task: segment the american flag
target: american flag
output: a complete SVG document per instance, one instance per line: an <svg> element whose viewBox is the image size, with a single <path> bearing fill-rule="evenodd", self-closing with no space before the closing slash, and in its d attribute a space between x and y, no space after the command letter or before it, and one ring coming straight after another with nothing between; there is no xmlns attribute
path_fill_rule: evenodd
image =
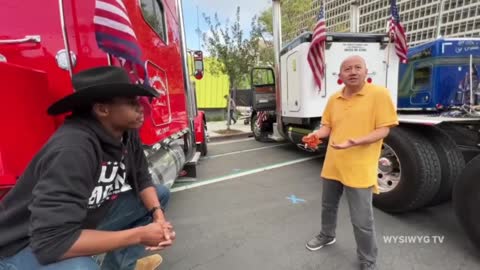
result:
<svg viewBox="0 0 480 270"><path fill-rule="evenodd" d="M398 8L396 4L396 0L391 0L391 14L389 31L390 35L393 39L395 44L395 48L397 56L399 57L402 63L407 63L407 53L408 51L407 40L404 29L400 21L399 13L398 12Z"/></svg>
<svg viewBox="0 0 480 270"><path fill-rule="evenodd" d="M268 119L268 117L267 112L265 111L259 111L258 114L256 124L258 126L262 126L260 125Z"/></svg>
<svg viewBox="0 0 480 270"><path fill-rule="evenodd" d="M325 72L324 68L325 54L324 49L326 37L326 23L324 13L324 6L322 5L319 13L318 20L314 29L310 46L307 58L309 64L313 74L316 85L321 89L323 77Z"/></svg>
<svg viewBox="0 0 480 270"><path fill-rule="evenodd" d="M126 69L132 72L140 73L144 78L144 82L148 83L146 79L146 72L143 63L142 51L139 45L125 6L122 0L96 0L95 5L94 24L97 43L100 49L104 50L107 53L119 58Z"/></svg>

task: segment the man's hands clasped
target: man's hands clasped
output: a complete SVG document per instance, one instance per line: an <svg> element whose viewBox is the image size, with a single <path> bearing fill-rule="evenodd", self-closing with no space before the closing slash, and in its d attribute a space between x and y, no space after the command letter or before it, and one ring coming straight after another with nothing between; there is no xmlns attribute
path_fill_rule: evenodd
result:
<svg viewBox="0 0 480 270"><path fill-rule="evenodd" d="M152 223L142 227L141 240L140 239L141 244L145 245L147 250L153 251L157 250L161 250L172 245L176 237L176 234L171 223L166 221L163 215L155 215Z"/></svg>

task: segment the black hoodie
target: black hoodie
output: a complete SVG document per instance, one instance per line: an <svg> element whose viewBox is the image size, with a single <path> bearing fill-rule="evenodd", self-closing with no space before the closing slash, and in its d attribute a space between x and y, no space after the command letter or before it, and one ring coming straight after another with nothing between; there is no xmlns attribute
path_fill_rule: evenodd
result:
<svg viewBox="0 0 480 270"><path fill-rule="evenodd" d="M148 187L153 185L148 171L148 167L137 131L126 132L122 141L118 141L108 134L98 121L92 118L77 117L66 120L32 160L15 186L0 203L0 257L10 257L29 245L41 264L47 264L59 260L78 238L82 229L95 229L116 197L118 193L132 189L137 193Z"/></svg>

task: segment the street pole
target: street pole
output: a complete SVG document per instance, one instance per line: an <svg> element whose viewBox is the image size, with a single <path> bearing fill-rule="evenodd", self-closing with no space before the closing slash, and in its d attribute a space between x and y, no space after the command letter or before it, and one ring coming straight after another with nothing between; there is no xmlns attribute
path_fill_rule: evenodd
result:
<svg viewBox="0 0 480 270"><path fill-rule="evenodd" d="M282 48L282 29L281 6L281 0L272 0L272 10L273 32L274 58L275 62L275 73L276 83L275 81L276 89L276 121L277 127L276 129L278 133L282 138L286 138L286 135L283 129L282 114L282 98L282 93L280 87L282 79L281 80L280 57L280 51ZM274 132L275 135L275 129Z"/></svg>
<svg viewBox="0 0 480 270"><path fill-rule="evenodd" d="M355 1L351 3L351 8L350 12L351 20L350 32L357 33L359 32L360 16L359 2L357 1Z"/></svg>
<svg viewBox="0 0 480 270"><path fill-rule="evenodd" d="M227 96L227 130L230 130L230 126L231 118L230 109L231 89L233 84L232 83L230 79L230 85L228 90L229 92Z"/></svg>
<svg viewBox="0 0 480 270"><path fill-rule="evenodd" d="M438 39L441 35L441 29L442 21L444 6L444 0L439 0L439 6L438 8L439 12L437 22L436 36Z"/></svg>

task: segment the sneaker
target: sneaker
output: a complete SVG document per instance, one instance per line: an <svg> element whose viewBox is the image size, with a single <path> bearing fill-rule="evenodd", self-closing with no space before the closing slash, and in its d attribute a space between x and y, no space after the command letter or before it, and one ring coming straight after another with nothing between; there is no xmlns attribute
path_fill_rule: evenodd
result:
<svg viewBox="0 0 480 270"><path fill-rule="evenodd" d="M321 234L319 234L313 238L306 244L306 248L310 250L310 251L314 251L318 250L327 245L330 245L336 242L336 239L333 237L328 237Z"/></svg>
<svg viewBox="0 0 480 270"><path fill-rule="evenodd" d="M378 269L374 263L362 262L360 266L360 270L378 270Z"/></svg>
<svg viewBox="0 0 480 270"><path fill-rule="evenodd" d="M138 260L137 261L136 265L135 270L154 270L161 264L163 260L161 256L157 254L155 254L145 257L144 257Z"/></svg>

